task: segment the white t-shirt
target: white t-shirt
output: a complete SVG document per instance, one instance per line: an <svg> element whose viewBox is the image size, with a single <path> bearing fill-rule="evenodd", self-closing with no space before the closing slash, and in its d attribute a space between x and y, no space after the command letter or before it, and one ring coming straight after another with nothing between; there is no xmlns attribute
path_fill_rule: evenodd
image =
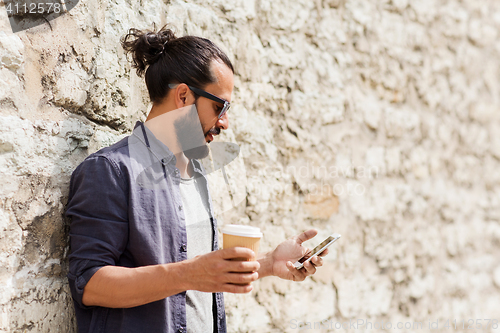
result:
<svg viewBox="0 0 500 333"><path fill-rule="evenodd" d="M180 188L185 217L187 237L187 258L190 259L198 255L209 253L212 249L212 227L209 212L208 199L208 195L203 188L204 179L201 177L196 177L186 179L181 177ZM212 293L189 290L186 293L186 311L187 333L200 333L213 332L213 326Z"/></svg>

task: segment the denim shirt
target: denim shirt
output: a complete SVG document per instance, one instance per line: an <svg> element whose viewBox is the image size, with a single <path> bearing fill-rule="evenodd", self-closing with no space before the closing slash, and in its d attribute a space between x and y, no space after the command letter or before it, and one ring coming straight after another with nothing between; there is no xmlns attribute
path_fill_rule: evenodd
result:
<svg viewBox="0 0 500 333"><path fill-rule="evenodd" d="M185 220L179 186L180 176L173 153L141 122L137 122L132 135L87 157L72 173L66 216L71 217L70 234L70 247L68 279L74 302L79 333L120 332L186 332L186 293L182 292L158 301L131 308L108 308L96 306L85 306L82 301L84 287L98 269L107 265L133 267L178 262L187 259L187 241ZM214 216L205 170L199 161L192 159L195 177L201 177L207 189L212 225L212 250L217 250L217 222ZM214 332L226 332L226 326L223 297L223 293L213 293Z"/></svg>

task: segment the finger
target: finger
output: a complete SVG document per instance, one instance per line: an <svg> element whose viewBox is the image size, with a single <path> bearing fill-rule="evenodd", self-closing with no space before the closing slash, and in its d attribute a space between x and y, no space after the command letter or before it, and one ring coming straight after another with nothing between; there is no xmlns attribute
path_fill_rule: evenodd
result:
<svg viewBox="0 0 500 333"><path fill-rule="evenodd" d="M257 272L252 272L254 273L231 273L227 274L226 278L226 282L228 283L235 284L249 284L257 280L259 276Z"/></svg>
<svg viewBox="0 0 500 333"><path fill-rule="evenodd" d="M306 275L312 275L316 272L316 268L311 262L307 262L304 264L305 272L306 270Z"/></svg>
<svg viewBox="0 0 500 333"><path fill-rule="evenodd" d="M302 268L299 270L298 271L292 263L293 262L287 262L286 265L292 275L292 280L295 281L303 281L307 275L303 272L305 272L304 268Z"/></svg>
<svg viewBox="0 0 500 333"><path fill-rule="evenodd" d="M232 272L253 272L257 271L260 267L260 263L257 261L230 261L226 262L226 267L225 271Z"/></svg>
<svg viewBox="0 0 500 333"><path fill-rule="evenodd" d="M318 232L316 229L310 229L306 231L295 237L296 240L298 244L301 244L306 241L316 236Z"/></svg>
<svg viewBox="0 0 500 333"><path fill-rule="evenodd" d="M321 267L323 264L323 259L320 257L316 256L311 259L312 264L316 267Z"/></svg>
<svg viewBox="0 0 500 333"><path fill-rule="evenodd" d="M253 286L249 284L250 285L244 285L228 284L230 283L223 285L223 292L238 293L246 293L250 292L253 288Z"/></svg>
<svg viewBox="0 0 500 333"><path fill-rule="evenodd" d="M252 260L256 258L255 253L255 252L250 249L243 247L234 247L225 249L219 251L222 258L227 260L230 259L235 259L239 258L247 260Z"/></svg>

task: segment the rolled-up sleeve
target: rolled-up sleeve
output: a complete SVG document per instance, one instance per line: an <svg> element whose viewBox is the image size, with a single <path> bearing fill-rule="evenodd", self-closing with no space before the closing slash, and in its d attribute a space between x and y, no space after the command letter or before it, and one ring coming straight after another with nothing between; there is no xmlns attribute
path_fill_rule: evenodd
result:
<svg viewBox="0 0 500 333"><path fill-rule="evenodd" d="M117 165L103 156L92 156L83 161L72 174L66 216L71 219L70 230L70 247L68 279L73 298L82 308L88 308L82 304L83 291L86 285L95 272L102 267L108 265L116 265L127 244L128 236L128 199L126 182Z"/></svg>

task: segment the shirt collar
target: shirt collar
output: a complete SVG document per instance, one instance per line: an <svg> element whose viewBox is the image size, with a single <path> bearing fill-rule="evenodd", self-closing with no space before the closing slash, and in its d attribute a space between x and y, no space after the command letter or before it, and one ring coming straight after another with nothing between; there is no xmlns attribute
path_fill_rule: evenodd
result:
<svg viewBox="0 0 500 333"><path fill-rule="evenodd" d="M176 162L176 157L164 143L157 139L153 133L145 126L143 122L137 121L134 127L133 134L139 138L143 144L151 150L156 157L160 159L160 161L163 165L172 164L175 166ZM195 159L190 159L193 166L194 171L202 175L205 175L205 171L203 166L201 162Z"/></svg>

